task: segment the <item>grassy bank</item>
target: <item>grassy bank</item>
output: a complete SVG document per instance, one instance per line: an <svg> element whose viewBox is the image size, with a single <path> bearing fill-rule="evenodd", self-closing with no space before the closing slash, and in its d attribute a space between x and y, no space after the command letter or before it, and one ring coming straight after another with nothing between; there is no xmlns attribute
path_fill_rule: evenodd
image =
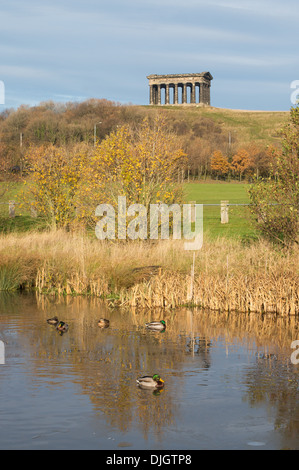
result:
<svg viewBox="0 0 299 470"><path fill-rule="evenodd" d="M144 308L157 307L172 308L182 305L190 304L212 309L226 311L243 311L272 312L286 315L299 313L298 268L299 250L283 255L264 242L258 242L245 246L236 240L215 239L211 240L205 239L203 248L195 254L194 296L190 299L192 253L183 250L183 244L177 241L122 243L101 242L95 239L88 238L83 234L73 234L60 231L50 232L0 235L0 290L13 290L21 288L36 289L42 293L53 293L75 295L94 295L103 297L114 305L124 305Z"/></svg>

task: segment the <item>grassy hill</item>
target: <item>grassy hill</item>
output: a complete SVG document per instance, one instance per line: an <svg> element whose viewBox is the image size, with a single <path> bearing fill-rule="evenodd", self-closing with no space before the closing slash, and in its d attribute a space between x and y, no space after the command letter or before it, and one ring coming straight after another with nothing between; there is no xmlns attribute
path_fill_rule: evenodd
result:
<svg viewBox="0 0 299 470"><path fill-rule="evenodd" d="M253 141L263 144L274 144L280 141L279 131L289 118L289 111L254 111L226 109L212 107L180 106L146 106L149 113L160 110L168 114L170 118L175 119L180 118L191 126L200 118L210 120L220 127L222 132L228 135L230 131L232 142L236 137L240 144L246 144Z"/></svg>
<svg viewBox="0 0 299 470"><path fill-rule="evenodd" d="M212 108L210 109L203 110L203 116L209 117L217 122L221 122L224 129L238 132L244 141L247 142L254 140L265 142L273 143L280 139L278 132L287 121L289 117L289 112L277 112L249 111L233 110Z"/></svg>
<svg viewBox="0 0 299 470"><path fill-rule="evenodd" d="M16 161L20 152L20 134L22 134L23 152L31 145L38 145L51 143L55 145L69 145L84 142L93 145L94 139L94 124L101 122L96 126L97 138L102 139L118 126L125 124L132 124L136 125L147 116L153 116L158 112L166 115L170 128L187 140L204 140L218 147L226 147L230 136L232 143L236 142L239 146L253 141L265 145L279 142L279 130L286 122L289 116L289 112L271 112L234 110L211 107L183 106L152 106L122 105L105 100L92 99L79 103L62 103L46 102L34 107L20 107L16 110L5 110L0 115L0 127L1 153L9 155Z"/></svg>

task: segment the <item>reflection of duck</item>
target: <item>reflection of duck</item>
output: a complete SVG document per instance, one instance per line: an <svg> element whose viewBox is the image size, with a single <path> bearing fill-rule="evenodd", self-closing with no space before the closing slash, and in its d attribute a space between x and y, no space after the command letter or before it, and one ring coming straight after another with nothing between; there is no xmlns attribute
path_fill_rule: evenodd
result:
<svg viewBox="0 0 299 470"><path fill-rule="evenodd" d="M277 359L277 355L273 353L258 353L260 352L256 353L256 357L260 359Z"/></svg>
<svg viewBox="0 0 299 470"><path fill-rule="evenodd" d="M61 332L65 332L68 331L69 326L65 322L61 321L60 320L56 327L57 330Z"/></svg>
<svg viewBox="0 0 299 470"><path fill-rule="evenodd" d="M138 385L142 388L159 389L164 387L164 380L160 378L161 377L157 374L155 374L151 377L152 376L146 376L140 377L136 380Z"/></svg>
<svg viewBox="0 0 299 470"><path fill-rule="evenodd" d="M57 316L55 316L52 318L47 319L47 323L51 324L52 325L57 325L59 321Z"/></svg>
<svg viewBox="0 0 299 470"><path fill-rule="evenodd" d="M106 328L109 327L110 321L104 318L101 318L98 322L98 326L102 328Z"/></svg>
<svg viewBox="0 0 299 470"><path fill-rule="evenodd" d="M146 328L153 330L161 331L166 329L166 324L164 320L160 320L162 321L156 321L150 322L145 324Z"/></svg>

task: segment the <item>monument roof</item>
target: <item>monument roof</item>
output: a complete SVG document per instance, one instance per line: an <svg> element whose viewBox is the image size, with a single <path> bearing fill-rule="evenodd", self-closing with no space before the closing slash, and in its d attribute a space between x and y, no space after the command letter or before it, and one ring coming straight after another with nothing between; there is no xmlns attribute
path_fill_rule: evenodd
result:
<svg viewBox="0 0 299 470"><path fill-rule="evenodd" d="M179 78L204 77L207 79L211 80L214 78L213 77L210 73L210 72L205 71L207 72L195 73L190 73L170 74L165 74L167 75L159 74L152 74L147 76L148 79L152 79L173 78Z"/></svg>

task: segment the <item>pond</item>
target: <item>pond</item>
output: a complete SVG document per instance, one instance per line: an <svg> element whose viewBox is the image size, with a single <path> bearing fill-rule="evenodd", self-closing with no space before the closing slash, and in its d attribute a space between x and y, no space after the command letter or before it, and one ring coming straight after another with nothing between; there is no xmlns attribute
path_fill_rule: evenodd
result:
<svg viewBox="0 0 299 470"><path fill-rule="evenodd" d="M31 294L0 294L0 339L4 348L4 363L0 364L0 449L79 449L131 450L254 449L299 449L299 365L292 358L291 342L299 338L298 321L294 318L285 319L259 315L229 314L187 309L178 309L173 311L112 309L98 299L41 297ZM166 381L162 391L142 390L136 383L136 377L157 373ZM45 320L56 315L69 324L68 332L61 334ZM147 321L158 320L163 317L167 326L164 332L148 331L144 326ZM96 324L101 316L110 319L110 327L101 329Z"/></svg>

